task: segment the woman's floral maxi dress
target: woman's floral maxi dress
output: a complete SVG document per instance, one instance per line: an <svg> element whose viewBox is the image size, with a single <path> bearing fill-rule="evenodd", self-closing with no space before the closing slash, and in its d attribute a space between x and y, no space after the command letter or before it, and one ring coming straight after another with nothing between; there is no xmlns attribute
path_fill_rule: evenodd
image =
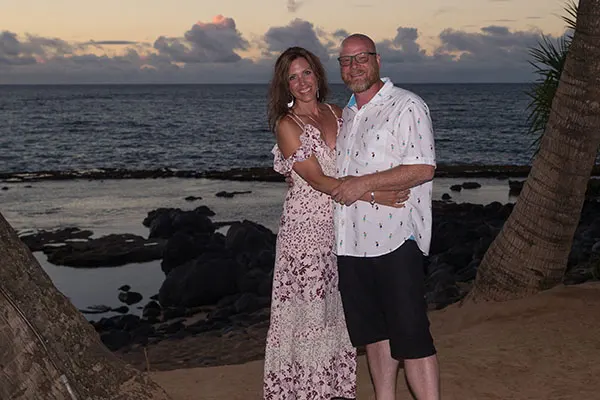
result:
<svg viewBox="0 0 600 400"><path fill-rule="evenodd" d="M304 161L314 154L326 175L335 176L335 153L322 139L319 131L311 124L302 125L301 145L290 158L285 159L277 147L273 149L275 170L282 174L291 173L294 183L287 193L277 239L275 267L274 271L270 325L267 337L264 377L264 398L270 400L329 400L333 397L354 398L356 390L356 353L348 337L338 285L336 257L332 250L335 243L331 200L329 196L315 190L291 169L295 162Z"/></svg>

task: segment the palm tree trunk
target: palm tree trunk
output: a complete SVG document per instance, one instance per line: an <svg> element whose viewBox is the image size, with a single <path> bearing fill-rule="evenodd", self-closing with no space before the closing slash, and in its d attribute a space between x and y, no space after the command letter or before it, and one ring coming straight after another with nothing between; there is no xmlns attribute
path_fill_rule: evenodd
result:
<svg viewBox="0 0 600 400"><path fill-rule="evenodd" d="M566 268L574 233L579 221L587 186L600 143L600 0L580 0L575 33L553 103L549 120L529 175L512 213L499 234L486 253L479 267L474 286L465 301L500 301L526 296L554 286L561 282Z"/></svg>
<svg viewBox="0 0 600 400"><path fill-rule="evenodd" d="M62 294L57 290L31 253L0 213L0 399L23 400L92 400L109 399L132 400L165 400L169 398L163 390L138 371L127 365L104 347L94 329Z"/></svg>

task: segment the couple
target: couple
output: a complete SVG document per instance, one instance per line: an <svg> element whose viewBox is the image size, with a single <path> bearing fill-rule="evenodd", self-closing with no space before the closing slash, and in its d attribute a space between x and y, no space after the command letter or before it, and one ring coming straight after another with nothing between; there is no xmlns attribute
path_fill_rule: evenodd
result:
<svg viewBox="0 0 600 400"><path fill-rule="evenodd" d="M377 400L394 400L399 363L403 362L407 383L417 399L439 399L439 376L437 359L426 313L422 256L428 253L431 234L431 192L435 161L431 121L427 106L418 96L394 86L390 80L379 76L380 59L373 41L365 35L354 34L342 41L339 59L342 79L354 93L343 112L336 106L324 103L328 90L323 67L318 58L305 49L294 47L285 51L277 60L269 94L269 124L278 139L274 150L276 171L291 176L293 183L286 196L277 241L270 324L265 355L264 398L271 400L312 400L349 399L356 397L356 346L366 346L369 369Z"/></svg>

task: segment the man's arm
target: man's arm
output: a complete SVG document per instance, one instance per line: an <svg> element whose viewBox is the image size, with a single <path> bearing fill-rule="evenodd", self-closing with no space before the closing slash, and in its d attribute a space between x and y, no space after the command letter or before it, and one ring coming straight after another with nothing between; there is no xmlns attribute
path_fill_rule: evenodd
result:
<svg viewBox="0 0 600 400"><path fill-rule="evenodd" d="M333 189L331 195L334 200L342 204L349 205L369 193L376 191L401 191L409 189L422 184L433 179L435 167L431 165L421 164L419 165L400 165L390 169L376 173L356 177L352 176L346 178L337 188Z"/></svg>
<svg viewBox="0 0 600 400"><path fill-rule="evenodd" d="M336 201L348 205L353 203L359 198L374 191L383 190L406 190L424 183L433 179L435 168L435 156L432 125L427 106L419 99L410 101L395 123L396 129L406 140L406 146L401 158L401 165L386 170L357 177L349 177L344 180L341 185L334 189L331 194L332 198Z"/></svg>

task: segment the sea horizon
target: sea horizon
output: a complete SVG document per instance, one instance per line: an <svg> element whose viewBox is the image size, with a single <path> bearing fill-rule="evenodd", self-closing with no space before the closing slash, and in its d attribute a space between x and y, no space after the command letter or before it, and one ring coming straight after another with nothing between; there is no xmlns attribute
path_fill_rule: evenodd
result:
<svg viewBox="0 0 600 400"><path fill-rule="evenodd" d="M246 83L224 82L85 82L63 83L0 83L0 87L29 86L114 86L192 86L260 86L269 85L268 81L263 82L250 82ZM395 85L424 85L502 85L533 85L536 81L519 81L493 82L489 81L473 82L447 82L443 81L423 82L407 82L397 81L392 79ZM341 81L336 80L328 82L329 85L334 85L345 86L345 84Z"/></svg>

